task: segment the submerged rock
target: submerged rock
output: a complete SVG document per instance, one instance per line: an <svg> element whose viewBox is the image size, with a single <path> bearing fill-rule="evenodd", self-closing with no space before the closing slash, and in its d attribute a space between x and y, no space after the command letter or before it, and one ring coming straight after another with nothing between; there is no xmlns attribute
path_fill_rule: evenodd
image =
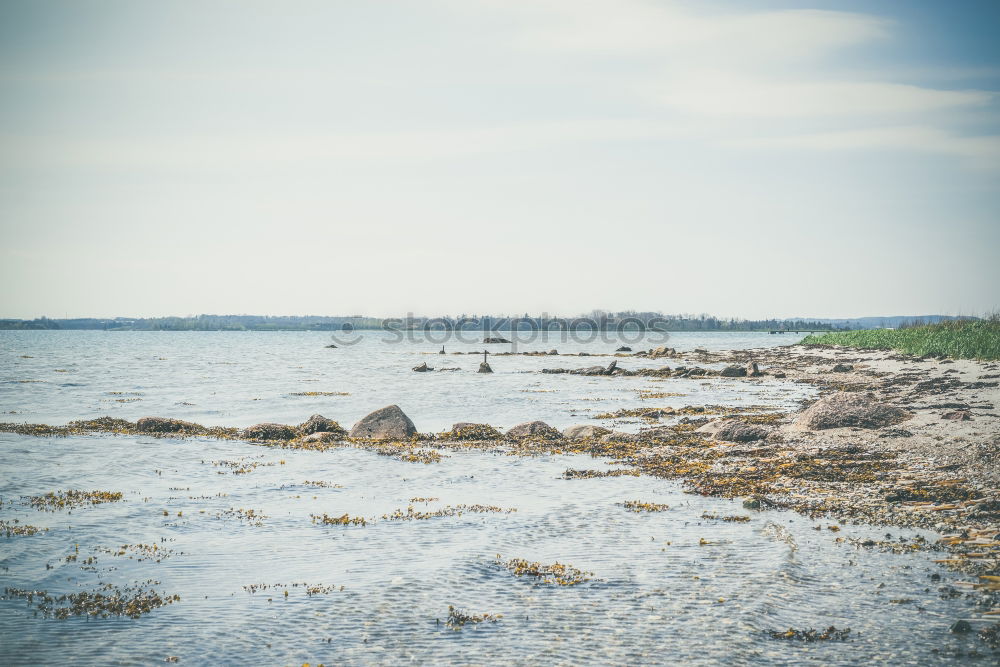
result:
<svg viewBox="0 0 1000 667"><path fill-rule="evenodd" d="M294 427L282 424L274 423L260 423L246 428L240 431L240 436L245 439L270 441L277 440L291 440L298 436L298 432Z"/></svg>
<svg viewBox="0 0 1000 667"><path fill-rule="evenodd" d="M565 438L573 440L579 440L591 438L598 438L612 432L610 430L599 426L591 425L574 425L563 430L562 434Z"/></svg>
<svg viewBox="0 0 1000 667"><path fill-rule="evenodd" d="M530 422L522 423L510 428L507 432L508 437L519 438L561 439L563 437L560 432L542 421L534 421Z"/></svg>
<svg viewBox="0 0 1000 667"><path fill-rule="evenodd" d="M840 392L821 399L804 411L796 421L796 425L816 430L845 427L859 427L873 429L897 424L910 418L911 414L904 410L895 406L877 402L872 395L853 392Z"/></svg>
<svg viewBox="0 0 1000 667"><path fill-rule="evenodd" d="M204 430L203 426L193 423L174 419L158 417L143 417L138 420L135 425L137 430L150 433L196 432Z"/></svg>
<svg viewBox="0 0 1000 667"><path fill-rule="evenodd" d="M326 418L318 414L314 414L305 422L298 426L298 431L303 435L308 435L320 432L346 434L346 430L341 427L338 422Z"/></svg>
<svg viewBox="0 0 1000 667"><path fill-rule="evenodd" d="M312 433L302 438L300 442L304 444L327 443L336 442L342 440L346 433L342 428L340 431L336 432L320 431Z"/></svg>
<svg viewBox="0 0 1000 667"><path fill-rule="evenodd" d="M349 434L353 438L376 439L376 440L391 439L401 440L408 439L417 433L416 428L413 423L397 405L390 405L370 413L354 425Z"/></svg>

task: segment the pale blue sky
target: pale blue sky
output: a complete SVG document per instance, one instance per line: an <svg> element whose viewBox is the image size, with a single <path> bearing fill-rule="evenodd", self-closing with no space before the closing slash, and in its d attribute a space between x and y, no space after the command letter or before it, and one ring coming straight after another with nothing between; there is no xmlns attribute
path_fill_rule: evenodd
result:
<svg viewBox="0 0 1000 667"><path fill-rule="evenodd" d="M995 43L1000 13L990 2L666 2L655 0L188 1L0 1L0 317L141 316L228 313L381 315L543 311L569 315L595 308L703 312L742 317L980 313L1000 306L1000 51Z"/></svg>

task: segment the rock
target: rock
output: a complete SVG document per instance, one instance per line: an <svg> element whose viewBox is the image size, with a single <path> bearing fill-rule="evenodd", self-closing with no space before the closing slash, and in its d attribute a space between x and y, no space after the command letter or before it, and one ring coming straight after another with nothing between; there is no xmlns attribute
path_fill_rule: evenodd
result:
<svg viewBox="0 0 1000 667"><path fill-rule="evenodd" d="M876 402L875 398L871 395L854 392L840 392L822 398L803 412L796 421L796 425L815 430L845 427L879 428L894 425L909 419L912 415L898 407Z"/></svg>
<svg viewBox="0 0 1000 667"><path fill-rule="evenodd" d="M143 417L138 420L135 425L136 429L143 432L152 433L179 433L177 432L192 433L199 432L205 429L202 426L194 423L174 419L158 417Z"/></svg>
<svg viewBox="0 0 1000 667"><path fill-rule="evenodd" d="M744 377L748 374L746 368L739 366L729 366L720 371L719 375L723 377Z"/></svg>
<svg viewBox="0 0 1000 667"><path fill-rule="evenodd" d="M972 420L971 413L967 410L957 410L949 412L942 414L942 419L951 420L968 421Z"/></svg>
<svg viewBox="0 0 1000 667"><path fill-rule="evenodd" d="M550 355L558 355L558 351L556 349L552 349L548 351L549 356Z"/></svg>
<svg viewBox="0 0 1000 667"><path fill-rule="evenodd" d="M390 405L370 413L354 425L349 434L351 438L358 438L380 440L390 439L397 440L404 440L410 438L418 432L413 423L397 405Z"/></svg>
<svg viewBox="0 0 1000 667"><path fill-rule="evenodd" d="M428 366L426 362L425 362L412 369L415 372L426 372L434 370Z"/></svg>
<svg viewBox="0 0 1000 667"><path fill-rule="evenodd" d="M560 439L563 437L560 432L542 421L533 421L531 422L522 423L512 427L507 432L507 436L515 438L533 438L549 440L554 439Z"/></svg>
<svg viewBox="0 0 1000 667"><path fill-rule="evenodd" d="M950 626L950 632L955 633L963 634L968 633L972 631L972 626L968 621L964 620L959 620Z"/></svg>
<svg viewBox="0 0 1000 667"><path fill-rule="evenodd" d="M671 357L676 355L676 349L664 346L651 349L648 353L648 356L652 358L660 357L664 356Z"/></svg>
<svg viewBox="0 0 1000 667"><path fill-rule="evenodd" d="M743 501L742 505L745 509L756 510L762 510L762 503L761 499L754 497L755 498L750 498Z"/></svg>
<svg viewBox="0 0 1000 667"><path fill-rule="evenodd" d="M658 419L663 417L672 415L675 410L667 408L668 409L655 409L641 414L641 417L649 419Z"/></svg>
<svg viewBox="0 0 1000 667"><path fill-rule="evenodd" d="M752 377L758 377L762 375L762 373L759 369L757 362L749 362L745 368L746 375Z"/></svg>
<svg viewBox="0 0 1000 667"><path fill-rule="evenodd" d="M767 428L735 420L727 420L725 424L715 433L715 437L721 440L733 442L750 442L765 439L770 434L771 430Z"/></svg>
<svg viewBox="0 0 1000 667"><path fill-rule="evenodd" d="M617 360L610 362L610 363L604 371L604 375L610 375L616 370L617 366Z"/></svg>
<svg viewBox="0 0 1000 667"><path fill-rule="evenodd" d="M592 438L598 438L612 432L608 429L593 425L576 425L565 428L562 433L565 438L573 440L580 440Z"/></svg>
<svg viewBox="0 0 1000 667"><path fill-rule="evenodd" d="M337 347L335 344L331 344L324 347L327 349L337 349L338 345Z"/></svg>
<svg viewBox="0 0 1000 667"><path fill-rule="evenodd" d="M313 444L337 442L341 440L347 434L342 429L338 432L319 431L310 434L302 438L299 442L305 444Z"/></svg>
<svg viewBox="0 0 1000 667"><path fill-rule="evenodd" d="M832 372L848 372L853 371L854 368L852 364L842 363L838 363L832 367Z"/></svg>
<svg viewBox="0 0 1000 667"><path fill-rule="evenodd" d="M502 337L486 337L483 342L487 344L495 344L510 343L511 341Z"/></svg>
<svg viewBox="0 0 1000 667"><path fill-rule="evenodd" d="M770 371L770 375L775 378L785 378L786 374L782 371Z"/></svg>
<svg viewBox="0 0 1000 667"><path fill-rule="evenodd" d="M706 349L700 348L696 348L693 350L695 353L702 354L708 354L708 350Z"/></svg>
<svg viewBox="0 0 1000 667"><path fill-rule="evenodd" d="M614 351L617 352L632 352L632 348L627 346L621 346Z"/></svg>
<svg viewBox="0 0 1000 667"><path fill-rule="evenodd" d="M480 363L479 368L477 372L480 373L494 373L489 363L484 361Z"/></svg>
<svg viewBox="0 0 1000 667"><path fill-rule="evenodd" d="M338 433L342 435L346 435L346 430L341 427L337 422L326 418L318 414L314 414L305 422L298 426L299 433L303 435L310 435L319 432Z"/></svg>
<svg viewBox="0 0 1000 667"><path fill-rule="evenodd" d="M270 441L277 440L292 440L299 434L295 428L287 425L275 423L260 423L246 428L240 431L240 436L245 439Z"/></svg>
<svg viewBox="0 0 1000 667"><path fill-rule="evenodd" d="M499 431L488 424L461 422L453 424L450 431L442 434L443 438L458 440L502 440L505 436Z"/></svg>

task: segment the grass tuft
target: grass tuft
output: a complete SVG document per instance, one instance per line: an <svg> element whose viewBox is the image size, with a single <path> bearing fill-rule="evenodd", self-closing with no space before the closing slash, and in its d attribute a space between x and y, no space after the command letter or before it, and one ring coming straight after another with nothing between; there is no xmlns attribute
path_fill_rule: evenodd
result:
<svg viewBox="0 0 1000 667"><path fill-rule="evenodd" d="M891 349L917 356L942 356L965 359L1000 360L1000 320L992 318L988 320L957 320L916 327L891 330L883 329L825 333L808 335L800 344L824 344L867 349Z"/></svg>

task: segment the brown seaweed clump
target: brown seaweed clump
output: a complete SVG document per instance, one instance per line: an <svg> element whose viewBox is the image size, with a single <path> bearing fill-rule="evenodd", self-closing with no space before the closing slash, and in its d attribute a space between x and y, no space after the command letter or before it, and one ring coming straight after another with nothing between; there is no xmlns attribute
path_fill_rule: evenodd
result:
<svg viewBox="0 0 1000 667"><path fill-rule="evenodd" d="M10 522L0 519L0 533L9 538L16 536L31 536L44 531L48 531L48 528L39 528L35 526L27 524L21 524L17 518Z"/></svg>
<svg viewBox="0 0 1000 667"><path fill-rule="evenodd" d="M134 587L116 587L112 584L108 583L95 590L57 596L51 595L44 591L35 591L13 588L5 588L5 599L23 598L29 606L34 606L45 618L66 619L72 616L85 616L107 618L111 616L125 616L135 619L159 607L181 600L179 595L163 595L142 585Z"/></svg>
<svg viewBox="0 0 1000 667"><path fill-rule="evenodd" d="M833 626L829 626L826 630L819 631L814 629L808 629L802 630L790 628L785 631L768 631L769 636L774 639L795 640L809 642L832 640L846 640L851 632L851 628L839 629Z"/></svg>
<svg viewBox="0 0 1000 667"><path fill-rule="evenodd" d="M645 512L658 512L667 510L671 507L666 504L650 503L637 500L630 500L619 504L629 510L636 513Z"/></svg>
<svg viewBox="0 0 1000 667"><path fill-rule="evenodd" d="M453 606L449 604L449 614L446 623L451 629L456 631L460 630L467 624L477 624L485 622L495 623L501 620L503 616L502 614L469 614L457 609Z"/></svg>
<svg viewBox="0 0 1000 667"><path fill-rule="evenodd" d="M570 586L579 584L590 580L594 573L580 570L570 565L557 562L549 565L517 558L504 561L498 553L496 560L497 563L517 576L528 576L536 578L542 584L555 584L561 586Z"/></svg>
<svg viewBox="0 0 1000 667"><path fill-rule="evenodd" d="M340 516L331 516L325 513L321 515L310 515L313 523L319 523L325 525L353 525L366 526L368 522L364 517L352 517L346 513Z"/></svg>
<svg viewBox="0 0 1000 667"><path fill-rule="evenodd" d="M446 506L440 509L426 512L416 511L412 505L408 506L405 511L398 509L381 517L384 520L425 520L437 517L458 516L467 513L498 513L509 514L517 511L516 509L476 504L472 505L461 504L454 506Z"/></svg>
<svg viewBox="0 0 1000 667"><path fill-rule="evenodd" d="M27 497L28 502L33 508L44 511L55 511L105 503L123 501L123 496L122 492L69 490L50 492L40 496L31 496Z"/></svg>

